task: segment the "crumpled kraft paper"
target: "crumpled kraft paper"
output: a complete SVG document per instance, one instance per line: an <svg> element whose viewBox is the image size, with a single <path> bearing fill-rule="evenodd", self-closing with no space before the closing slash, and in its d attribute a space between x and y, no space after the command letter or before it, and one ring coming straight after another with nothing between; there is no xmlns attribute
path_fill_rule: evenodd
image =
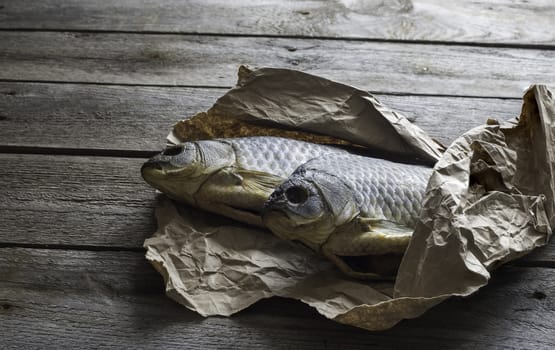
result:
<svg viewBox="0 0 555 350"><path fill-rule="evenodd" d="M238 86L224 95L208 110L176 124L168 137L170 143L221 137L260 136L278 136L299 139L310 142L345 145L359 145L393 157L397 156L420 159L424 163L435 163L440 157L444 147L430 138L424 131L409 122L407 118L383 105L372 95L365 91L316 76L294 70L265 68L253 71L242 65L239 70Z"/></svg>
<svg viewBox="0 0 555 350"><path fill-rule="evenodd" d="M554 222L553 153L555 106L551 92L544 86L532 86L525 94L522 112L517 122L499 125L492 122L469 131L456 140L446 151L401 115L390 110L364 91L296 71L269 68L251 71L244 67L240 69L238 86L219 99L209 111L177 124L168 139L172 142L203 138L260 135L287 136L319 142L358 145L427 162L437 161L425 197L421 218L401 265L395 282L358 281L341 275L331 263L302 246L276 238L271 233L175 203L160 195L157 210L158 229L154 236L146 240L147 258L164 277L168 296L202 315L232 315L264 297L279 296L298 299L310 305L323 315L336 321L372 330L387 329L403 319L417 317L433 306L451 296L466 296L486 285L493 270L500 265L523 255L548 242Z"/></svg>

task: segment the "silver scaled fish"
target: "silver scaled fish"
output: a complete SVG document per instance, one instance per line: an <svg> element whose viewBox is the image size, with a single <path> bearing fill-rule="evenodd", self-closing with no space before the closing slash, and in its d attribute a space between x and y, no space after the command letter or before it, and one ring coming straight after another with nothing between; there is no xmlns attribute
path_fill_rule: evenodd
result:
<svg viewBox="0 0 555 350"><path fill-rule="evenodd" d="M183 143L169 148L147 161L141 168L142 176L147 183L174 199L205 210L223 215L251 225L263 226L260 214L265 202L276 187L288 177L297 167L313 158L328 154L341 154L347 152L338 148L278 137L247 137L237 138L206 140Z"/></svg>
<svg viewBox="0 0 555 350"><path fill-rule="evenodd" d="M421 207L421 203L432 169L424 166L398 163L376 158L372 158L349 154L320 156L302 165L272 193L263 210L263 222L276 236L286 239L299 241L321 253L333 262L344 272L353 277L373 279L394 276L415 227Z"/></svg>

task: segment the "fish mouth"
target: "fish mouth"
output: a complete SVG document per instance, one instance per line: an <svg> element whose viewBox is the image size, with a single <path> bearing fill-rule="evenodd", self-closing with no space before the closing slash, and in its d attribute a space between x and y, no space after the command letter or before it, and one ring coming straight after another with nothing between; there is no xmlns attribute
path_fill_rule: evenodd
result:
<svg viewBox="0 0 555 350"><path fill-rule="evenodd" d="M283 211L279 210L271 209L273 210L263 210L262 215L262 219L265 226L269 228L274 234L283 239L293 239L297 237L293 233L298 226L292 224L290 219L288 215Z"/></svg>
<svg viewBox="0 0 555 350"><path fill-rule="evenodd" d="M161 177L170 175L174 175L186 173L192 173L189 166L184 166L180 167L174 166L170 166L167 162L154 159L150 159L141 166L141 173L147 181L146 177Z"/></svg>
<svg viewBox="0 0 555 350"><path fill-rule="evenodd" d="M285 240L299 241L310 248L315 251L319 251L321 244L323 244L327 238L323 240L319 239L319 235L312 235L313 232L317 232L316 228L312 225L313 221L306 223L297 223L295 219L286 212L278 209L272 209L268 210L265 208L262 213L262 223L278 237Z"/></svg>
<svg viewBox="0 0 555 350"><path fill-rule="evenodd" d="M140 171L143 178L148 184L158 189L162 186L167 182L174 182L178 178L190 176L190 174L193 172L189 170L188 172L186 168L172 168L161 162L150 160L143 164Z"/></svg>
<svg viewBox="0 0 555 350"><path fill-rule="evenodd" d="M156 188L160 187L158 182L166 176L166 172L161 164L157 162L148 161L142 165L140 170L143 178L148 184Z"/></svg>
<svg viewBox="0 0 555 350"><path fill-rule="evenodd" d="M181 167L172 166L164 162L153 160L149 160L141 166L141 174L144 180L151 186L164 193L170 198L187 203L191 205L195 205L195 194L206 179L206 175L202 174L198 174L195 168L191 166Z"/></svg>
<svg viewBox="0 0 555 350"><path fill-rule="evenodd" d="M147 162L143 164L140 170L143 178L148 182L148 179L152 177L157 177L165 175L165 173L163 167L157 162L153 162L147 161Z"/></svg>
<svg viewBox="0 0 555 350"><path fill-rule="evenodd" d="M229 217L247 224L259 227L265 227L261 218L261 211L269 195L270 187L277 185L269 180L278 181L274 178L264 178L266 182L258 183L249 177L249 172L241 171L231 167L225 167L221 169L206 169L200 166L174 167L163 162L150 161L144 164L141 169L142 174L145 181L171 198L178 201L183 202L214 213Z"/></svg>

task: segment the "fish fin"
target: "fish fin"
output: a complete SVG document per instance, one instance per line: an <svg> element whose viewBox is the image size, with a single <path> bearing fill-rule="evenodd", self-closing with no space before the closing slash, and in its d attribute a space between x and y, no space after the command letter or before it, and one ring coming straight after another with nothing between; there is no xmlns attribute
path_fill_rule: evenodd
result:
<svg viewBox="0 0 555 350"><path fill-rule="evenodd" d="M410 241L414 229L389 221L376 218L359 218L351 224L337 229L330 237L322 247L322 253L329 259L336 264L341 271L352 277L370 279L391 279L395 275L403 255Z"/></svg>
<svg viewBox="0 0 555 350"><path fill-rule="evenodd" d="M222 169L214 174L210 182L217 182L221 186L231 186L240 185L243 181L242 176L238 173L236 168L232 167Z"/></svg>
<svg viewBox="0 0 555 350"><path fill-rule="evenodd" d="M205 181L200 189L195 195L195 201L196 205L206 210L224 215L239 221L252 225L264 227L260 214L265 202L274 190L283 180L282 178L262 172L247 170L235 167L230 167L220 171Z"/></svg>
<svg viewBox="0 0 555 350"><path fill-rule="evenodd" d="M236 170L237 175L242 178L242 187L248 192L267 193L268 197L275 189L278 186L285 180L282 177L271 174L264 172L251 170L241 169Z"/></svg>
<svg viewBox="0 0 555 350"><path fill-rule="evenodd" d="M369 218L359 217L352 223L343 227L338 227L327 241L335 247L337 254L354 256L361 255L403 254L407 247L412 236L413 229L406 226L391 221L375 218Z"/></svg>
<svg viewBox="0 0 555 350"><path fill-rule="evenodd" d="M361 231L375 232L383 235L385 239L402 240L406 240L407 245L414 230L414 229L402 224L398 223L388 220L377 218L358 217L357 220Z"/></svg>
<svg viewBox="0 0 555 350"><path fill-rule="evenodd" d="M326 258L336 265L337 268L347 276L359 279L374 280L395 280L395 273L385 272L381 270L376 271L375 269L364 271L357 270L353 268L352 264L347 263L349 259L344 259L346 258L332 253L323 247L322 253Z"/></svg>

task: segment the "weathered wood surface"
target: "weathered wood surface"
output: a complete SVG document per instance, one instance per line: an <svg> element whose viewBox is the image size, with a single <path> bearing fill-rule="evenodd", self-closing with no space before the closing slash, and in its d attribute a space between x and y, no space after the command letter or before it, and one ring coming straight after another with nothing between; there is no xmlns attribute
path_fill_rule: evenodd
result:
<svg viewBox="0 0 555 350"><path fill-rule="evenodd" d="M42 155L0 154L1 173L0 210L2 214L2 225L0 225L0 243L78 245L117 248L141 248L143 240L153 234L156 228L154 217L154 190L142 180L139 169L144 159L133 159L102 157L85 157Z"/></svg>
<svg viewBox="0 0 555 350"><path fill-rule="evenodd" d="M552 331L555 320L555 270L536 268L504 268L498 271L489 285L470 298L449 300L431 310L419 319L404 321L394 329L383 332L370 332L337 324L324 318L308 307L296 302L279 299L261 302L230 318L213 317L204 319L163 296L161 279L138 252L97 252L1 248L0 256L0 343L13 348L56 348L82 346L92 348L144 348L161 347L166 349L249 348L287 349L294 348L312 349L331 348L365 349L372 348L445 348L467 349L504 348L551 349L555 344L555 335Z"/></svg>
<svg viewBox="0 0 555 350"><path fill-rule="evenodd" d="M214 36L101 33L17 32L0 32L0 79L9 80L165 85L206 86L228 87L235 84L238 64L293 68L359 86L375 92L491 97L521 97L522 91L532 83L540 82L555 85L555 73L553 66L555 51L544 50L438 45L362 42L354 41L272 38L219 37Z"/></svg>
<svg viewBox="0 0 555 350"><path fill-rule="evenodd" d="M152 0L147 1L129 0L110 2L100 0L83 2L78 0L44 0L39 3L31 0L4 2L0 12L0 28L17 28L65 30L144 31L163 32L298 36L363 38L385 40L405 40L498 43L525 45L555 45L554 21L555 7L550 0L520 1L516 0L478 1L405 0L395 1L314 1L270 0L262 2L253 2L220 0L166 1L162 3Z"/></svg>
<svg viewBox="0 0 555 350"><path fill-rule="evenodd" d="M2 167L0 178L3 188L0 192L0 209L3 223L0 227L0 244L66 245L97 248L102 247L109 249L140 249L145 238L150 237L155 230L154 210L155 202L154 190L144 183L138 170L144 159L133 159L110 157L100 157L8 154L0 154L0 163ZM555 266L555 244L550 245L523 259L518 263L545 266Z"/></svg>
<svg viewBox="0 0 555 350"><path fill-rule="evenodd" d="M53 348L280 348L455 348L459 349L506 348L553 349L555 316L555 244L550 245L495 272L492 282L472 298L451 300L435 308L419 319L406 321L388 332L371 333L328 321L300 303L276 299L264 301L231 318L201 318L165 297L160 276L145 261L141 245L155 231L155 193L140 179L139 168L144 158L122 158L160 149L171 124L207 108L235 82L238 64L295 68L374 91L384 103L403 112L433 136L445 143L489 117L505 119L518 115L522 90L534 82L554 84L555 5L546 0L527 1L505 0L449 3L436 0L395 1L289 1L267 0L254 4L237 0L185 1L122 0L117 2L64 0L24 1L0 1L0 152L72 153L77 155L0 154L0 349ZM93 157L86 154L110 155L114 157Z"/></svg>
<svg viewBox="0 0 555 350"><path fill-rule="evenodd" d="M174 123L209 108L226 90L220 89L150 87L113 86L68 84L0 83L0 145L116 149L153 151L162 149L165 144L165 138Z"/></svg>
<svg viewBox="0 0 555 350"><path fill-rule="evenodd" d="M57 147L154 151L160 150L165 145L165 137L175 122L209 108L226 90L220 89L165 87L85 85L79 84L12 83L0 83L0 146ZM489 118L504 120L513 118L520 113L521 99L501 99L417 96L376 95L383 103L404 114L433 137L445 144L449 144L458 136L471 128L482 124Z"/></svg>

